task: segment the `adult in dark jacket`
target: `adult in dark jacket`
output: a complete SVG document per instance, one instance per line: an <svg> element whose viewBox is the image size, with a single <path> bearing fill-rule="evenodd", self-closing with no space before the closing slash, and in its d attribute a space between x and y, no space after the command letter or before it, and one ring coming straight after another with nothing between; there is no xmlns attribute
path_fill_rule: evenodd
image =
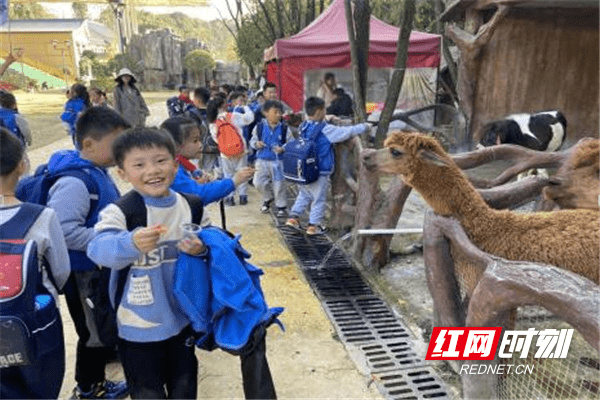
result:
<svg viewBox="0 0 600 400"><path fill-rule="evenodd" d="M133 73L128 68L124 68L119 71L118 75L114 80L118 83L113 92L114 98L114 109L133 127L144 126L146 118L149 114L149 110L139 90L135 85L137 81Z"/></svg>
<svg viewBox="0 0 600 400"><path fill-rule="evenodd" d="M341 88L335 88L333 99L330 105L326 110L326 114L336 115L337 117L344 116L350 117L353 116L353 101L347 93Z"/></svg>

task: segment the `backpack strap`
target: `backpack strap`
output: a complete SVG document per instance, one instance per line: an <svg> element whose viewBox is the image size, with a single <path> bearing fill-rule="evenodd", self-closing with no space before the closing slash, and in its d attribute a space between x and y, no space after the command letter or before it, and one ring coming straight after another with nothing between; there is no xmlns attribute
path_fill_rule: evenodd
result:
<svg viewBox="0 0 600 400"><path fill-rule="evenodd" d="M36 221L41 213L44 211L45 207L37 204L29 203L22 203L16 214L6 222L0 225L0 238L6 240L19 239L23 239Z"/></svg>
<svg viewBox="0 0 600 400"><path fill-rule="evenodd" d="M283 123L282 130L282 145L286 143L288 127L289 126L285 123Z"/></svg>
<svg viewBox="0 0 600 400"><path fill-rule="evenodd" d="M201 224L203 213L203 203L200 197L191 194L185 193L180 193L186 200L189 204L192 216L192 223Z"/></svg>

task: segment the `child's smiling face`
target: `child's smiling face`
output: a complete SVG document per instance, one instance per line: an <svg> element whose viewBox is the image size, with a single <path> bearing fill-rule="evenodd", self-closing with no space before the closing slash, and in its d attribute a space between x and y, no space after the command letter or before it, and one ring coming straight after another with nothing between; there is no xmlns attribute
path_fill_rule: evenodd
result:
<svg viewBox="0 0 600 400"><path fill-rule="evenodd" d="M117 172L120 177L131 184L139 193L145 196L156 197L167 197L170 193L170 187L176 174L178 166L176 161L167 148L161 147L153 146L148 148L133 148L125 155L122 168L117 168Z"/></svg>

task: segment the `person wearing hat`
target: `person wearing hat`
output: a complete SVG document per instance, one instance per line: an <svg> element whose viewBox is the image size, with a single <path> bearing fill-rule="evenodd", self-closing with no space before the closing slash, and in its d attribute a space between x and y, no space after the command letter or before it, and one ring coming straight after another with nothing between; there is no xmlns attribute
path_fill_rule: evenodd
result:
<svg viewBox="0 0 600 400"><path fill-rule="evenodd" d="M114 97L114 107L116 111L120 113L122 117L134 127L140 126L144 126L146 118L149 114L148 108L139 90L135 85L136 79L133 73L127 68L122 68L115 79L117 83L113 93Z"/></svg>

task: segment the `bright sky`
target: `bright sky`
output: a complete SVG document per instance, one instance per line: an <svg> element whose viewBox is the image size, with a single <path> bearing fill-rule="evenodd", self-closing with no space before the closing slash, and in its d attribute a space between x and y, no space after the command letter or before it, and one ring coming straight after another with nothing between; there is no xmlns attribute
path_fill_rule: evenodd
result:
<svg viewBox="0 0 600 400"><path fill-rule="evenodd" d="M189 7L141 7L143 10L158 14L167 14L175 12L181 12L191 17L201 19L207 21L215 20L220 18L219 10L225 19L230 17L225 0L211 0L211 6L201 7L203 6ZM40 4L50 12L54 14L59 18L73 18L72 3L48 3L40 2ZM98 4L88 4L88 11L91 18L97 18L105 6Z"/></svg>

